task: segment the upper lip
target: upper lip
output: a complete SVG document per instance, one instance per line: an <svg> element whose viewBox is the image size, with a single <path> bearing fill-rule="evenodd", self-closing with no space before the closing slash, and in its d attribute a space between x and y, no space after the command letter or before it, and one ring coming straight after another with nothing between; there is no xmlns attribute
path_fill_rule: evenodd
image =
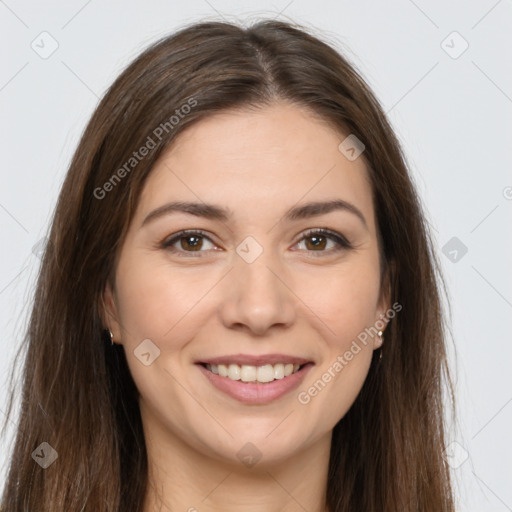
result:
<svg viewBox="0 0 512 512"><path fill-rule="evenodd" d="M250 355L247 354L236 354L232 355L228 355L204 359L197 361L197 363L202 364L220 365L221 364L226 365L233 364L255 366L262 366L266 364L275 364L282 363L286 364L290 363L303 365L312 362L311 360L291 355L283 354Z"/></svg>

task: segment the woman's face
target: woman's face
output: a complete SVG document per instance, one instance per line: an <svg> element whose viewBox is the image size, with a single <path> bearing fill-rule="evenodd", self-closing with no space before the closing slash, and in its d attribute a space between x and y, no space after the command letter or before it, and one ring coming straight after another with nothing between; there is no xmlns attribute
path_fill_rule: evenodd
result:
<svg viewBox="0 0 512 512"><path fill-rule="evenodd" d="M106 288L104 317L117 342L122 343L133 378L140 393L140 406L145 429L165 443L182 443L203 454L226 461L261 456L261 462L280 462L327 436L352 405L367 375L373 350L379 346L379 336L360 336L388 310L387 293L381 293L378 244L370 183L363 158L348 159L338 147L345 138L306 111L282 102L255 112L226 112L207 118L188 128L159 160L149 176L119 256L115 289ZM321 205L338 200L352 206L329 209ZM201 230L201 234L180 234L181 230ZM313 233L323 227L331 233ZM298 372L287 375L300 364ZM344 238L351 246L343 247Z"/></svg>

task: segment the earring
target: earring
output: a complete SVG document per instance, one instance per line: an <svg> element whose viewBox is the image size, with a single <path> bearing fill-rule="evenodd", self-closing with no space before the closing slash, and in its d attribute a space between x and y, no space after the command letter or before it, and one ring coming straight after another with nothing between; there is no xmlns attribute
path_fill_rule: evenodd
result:
<svg viewBox="0 0 512 512"><path fill-rule="evenodd" d="M107 334L110 340L111 346L115 345L114 344L113 334L111 330L109 329L105 329L105 331Z"/></svg>
<svg viewBox="0 0 512 512"><path fill-rule="evenodd" d="M384 339L383 338L383 331L379 330L381 331L378 331L378 335L380 338L380 344L379 346L380 350L379 361L381 361L383 357L382 352L382 347Z"/></svg>

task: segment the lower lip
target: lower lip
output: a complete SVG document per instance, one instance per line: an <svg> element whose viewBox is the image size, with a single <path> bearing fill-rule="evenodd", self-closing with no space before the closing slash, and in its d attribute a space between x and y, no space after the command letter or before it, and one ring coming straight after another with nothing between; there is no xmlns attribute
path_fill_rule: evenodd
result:
<svg viewBox="0 0 512 512"><path fill-rule="evenodd" d="M231 397L241 402L248 404L265 404L280 398L298 387L314 364L308 363L302 367L299 371L281 379L277 379L271 382L267 383L244 382L240 380L236 381L227 377L223 377L208 370L203 365L198 364L199 368L210 382L219 390Z"/></svg>

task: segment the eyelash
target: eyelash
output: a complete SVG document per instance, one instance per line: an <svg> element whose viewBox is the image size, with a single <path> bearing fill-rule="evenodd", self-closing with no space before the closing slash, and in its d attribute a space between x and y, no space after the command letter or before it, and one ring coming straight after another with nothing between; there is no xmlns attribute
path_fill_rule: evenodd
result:
<svg viewBox="0 0 512 512"><path fill-rule="evenodd" d="M301 242L308 237L318 236L319 235L332 240L338 244L338 247L334 249L317 251L306 251L312 253L318 252L318 253L330 254L337 253L343 250L348 250L353 249L352 244L342 235L333 231L323 228L312 229L305 232L297 243ZM172 245L187 235L197 235L207 239L213 243L213 241L208 237L204 231L200 230L184 230L164 240L160 244L160 248L169 250L172 252L177 254L181 257L203 257L200 253L206 251L186 251L174 248ZM321 257L321 254L312 256L313 257Z"/></svg>

